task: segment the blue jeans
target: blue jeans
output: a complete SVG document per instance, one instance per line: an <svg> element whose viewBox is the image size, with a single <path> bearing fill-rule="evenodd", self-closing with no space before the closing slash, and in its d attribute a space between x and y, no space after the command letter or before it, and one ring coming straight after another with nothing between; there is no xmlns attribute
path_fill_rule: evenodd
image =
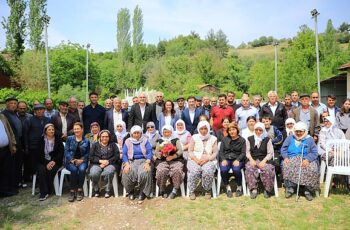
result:
<svg viewBox="0 0 350 230"><path fill-rule="evenodd" d="M87 166L88 166L86 161L78 166L74 165L75 164L70 163L65 166L67 170L71 172L70 179L70 188L71 190L75 190L79 188L83 188L83 184L84 184Z"/></svg>
<svg viewBox="0 0 350 230"><path fill-rule="evenodd" d="M225 186L229 184L229 170L232 169L237 185L237 186L241 186L242 184L242 177L241 170L244 166L244 162L239 162L239 164L237 167L233 166L233 164L234 160L225 160L229 163L225 166L222 165L222 161L220 161L219 165L221 173L221 175L223 183Z"/></svg>

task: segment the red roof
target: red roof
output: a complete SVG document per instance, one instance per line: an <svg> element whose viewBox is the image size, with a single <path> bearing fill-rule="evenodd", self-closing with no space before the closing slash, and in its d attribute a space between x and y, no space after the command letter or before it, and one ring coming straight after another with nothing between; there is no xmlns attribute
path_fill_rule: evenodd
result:
<svg viewBox="0 0 350 230"><path fill-rule="evenodd" d="M345 64L344 64L338 69L341 70L345 70L350 69L350 62Z"/></svg>

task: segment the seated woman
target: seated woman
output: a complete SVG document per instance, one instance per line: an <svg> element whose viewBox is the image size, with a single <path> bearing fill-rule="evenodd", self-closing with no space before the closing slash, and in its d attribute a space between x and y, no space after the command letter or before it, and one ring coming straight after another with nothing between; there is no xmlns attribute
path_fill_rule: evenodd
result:
<svg viewBox="0 0 350 230"><path fill-rule="evenodd" d="M221 121L223 127L217 131L219 132L216 133L217 140L218 144L220 141L221 143L223 139L229 135L228 133L228 129L231 122L231 119L227 117L226 117L222 119L222 123Z"/></svg>
<svg viewBox="0 0 350 230"><path fill-rule="evenodd" d="M179 119L178 114L177 116L174 108L174 104L171 100L167 100L163 105L162 111L159 115L158 121L159 120L158 126L158 130L162 130L163 126L166 125L171 125L174 129L176 121Z"/></svg>
<svg viewBox="0 0 350 230"><path fill-rule="evenodd" d="M105 198L109 198L111 195L112 181L115 173L117 169L120 157L119 153L119 149L117 145L111 141L111 133L107 130L102 130L99 134L99 142L94 143L90 151L89 157L91 166L89 175L92 179L94 195L95 197L99 197L100 193L98 184L101 176L104 176L104 180L106 181ZM118 191L114 191L115 194Z"/></svg>
<svg viewBox="0 0 350 230"><path fill-rule="evenodd" d="M256 123L256 117L254 116L249 116L247 119L247 127L242 130L242 132L241 136L246 140L247 140L249 136L253 136L254 134L254 126Z"/></svg>
<svg viewBox="0 0 350 230"><path fill-rule="evenodd" d="M245 171L248 188L251 192L250 194L252 199L255 199L257 196L258 181L259 175L264 187L264 197L269 198L274 186L274 181L275 175L274 166L267 162L272 159L274 152L273 145L271 139L267 135L264 124L259 122L254 125L254 135L249 137L246 144L247 147L246 156L248 160L245 167L247 171Z"/></svg>
<svg viewBox="0 0 350 230"><path fill-rule="evenodd" d="M159 187L160 194L163 198L167 198L167 194L165 191L166 187L166 183L169 178L171 179L173 185L173 189L169 196L170 199L174 199L176 196L181 184L182 184L184 175L183 168L184 165L182 161L182 150L181 143L178 138L174 138L174 131L171 125L164 125L162 129L162 138L158 140L158 141L155 153L157 159L156 162L156 174L157 184Z"/></svg>
<svg viewBox="0 0 350 230"><path fill-rule="evenodd" d="M183 158L187 160L188 158L188 150L189 144L192 138L192 136L190 132L186 130L186 126L184 121L181 119L180 119L176 122L175 126L176 128L174 134L175 138L177 138L179 139L182 146L183 154Z"/></svg>
<svg viewBox="0 0 350 230"><path fill-rule="evenodd" d="M195 200L196 196L194 192L200 180L202 181L202 185L205 191L205 197L210 200L211 194L210 190L212 186L212 182L214 178L214 174L216 170L217 143L217 138L209 133L210 129L210 124L206 121L200 121L197 127L198 134L193 135L189 147L189 158L187 162L188 178L188 187L190 195L190 200Z"/></svg>
<svg viewBox="0 0 350 230"><path fill-rule="evenodd" d="M319 188L319 174L317 158L318 156L317 147L312 137L308 135L307 125L302 121L296 123L294 127L294 134L287 137L282 146L281 150L281 154L283 158L283 172L284 184L286 188L286 192L285 197L290 198L295 191L299 180L300 186L304 187L304 192L305 198L309 201L313 200L312 192ZM299 179L299 171L301 165L300 182Z"/></svg>
<svg viewBox="0 0 350 230"><path fill-rule="evenodd" d="M156 148L157 142L160 137L160 135L158 131L156 130L154 122L151 121L147 123L146 127L147 129L145 135L148 139L148 140L151 145L153 152Z"/></svg>
<svg viewBox="0 0 350 230"><path fill-rule="evenodd" d="M69 202L73 202L74 200L81 201L84 196L83 190L83 186L85 179L86 171L88 164L88 159L90 148L90 143L88 139L83 136L83 124L77 121L73 126L74 135L68 137L66 143L64 152L65 168L71 172L70 177L70 195L68 199Z"/></svg>
<svg viewBox="0 0 350 230"><path fill-rule="evenodd" d="M90 133L87 133L84 137L88 139L90 143L90 147L92 147L93 144L97 142L98 142L98 135L100 131L100 126L97 122L93 122L92 124L91 122L90 129Z"/></svg>
<svg viewBox="0 0 350 230"><path fill-rule="evenodd" d="M40 151L37 155L36 164L36 168L38 176L40 193L39 201L43 201L47 199L49 195L54 192L53 181L56 174L58 170L62 165L63 161L63 157L64 147L60 136L55 135L55 129L53 124L50 123L45 125L43 135L41 139L40 146Z"/></svg>
<svg viewBox="0 0 350 230"><path fill-rule="evenodd" d="M283 133L283 137L286 138L288 136L293 135L294 129L294 127L296 123L294 119L292 118L288 118L287 120L286 118L285 125L285 133Z"/></svg>
<svg viewBox="0 0 350 230"><path fill-rule="evenodd" d="M142 128L136 125L131 128L130 132L131 136L125 142L123 149L123 155L122 159L123 163L122 183L126 191L129 195L129 199L132 200L134 199L134 191L136 186L139 186L140 192L138 199L141 204L145 198L150 196L151 191L152 187L152 173L151 168L152 152L152 148L147 138L142 135Z"/></svg>
<svg viewBox="0 0 350 230"><path fill-rule="evenodd" d="M229 173L230 169L232 169L237 185L236 193L235 196L238 197L243 195L242 184L242 177L241 170L244 166L246 151L246 141L243 137L239 136L239 129L237 125L231 123L229 126L229 136L225 137L221 143L219 154L219 159L220 163L219 165L221 173L222 180L226 188L227 197L232 198L232 192L231 188L229 184Z"/></svg>

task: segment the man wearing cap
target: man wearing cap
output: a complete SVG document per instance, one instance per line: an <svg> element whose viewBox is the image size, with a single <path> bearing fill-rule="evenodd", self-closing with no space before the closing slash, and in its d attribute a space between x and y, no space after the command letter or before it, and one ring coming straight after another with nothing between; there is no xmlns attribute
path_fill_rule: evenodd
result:
<svg viewBox="0 0 350 230"><path fill-rule="evenodd" d="M34 171L35 161L34 163L35 158L35 155L39 153L39 149L40 143L44 128L45 125L50 122L50 119L44 116L45 108L42 104L39 104L34 106L34 116L25 121L24 126L24 134L25 150L26 154L29 154L30 162L30 173L32 176L35 172Z"/></svg>
<svg viewBox="0 0 350 230"><path fill-rule="evenodd" d="M310 106L310 96L307 94L302 94L300 97L300 102L301 106L292 110L292 118L297 122L301 121L308 125L307 126L310 136L312 136L313 137L315 141L317 141L320 130L320 121L317 110L316 110Z"/></svg>
<svg viewBox="0 0 350 230"><path fill-rule="evenodd" d="M46 98L44 102L45 106L46 110L45 108L44 116L50 119L51 119L52 116L57 112L54 108L54 104L52 99L50 98Z"/></svg>
<svg viewBox="0 0 350 230"><path fill-rule="evenodd" d="M22 124L16 113L16 112L18 101L16 98L6 98L6 107L4 111L2 112L5 116L9 122L12 130L15 136L16 142L16 149L18 150L21 148L22 130ZM22 155L23 154L19 153L21 155L20 157L17 153L18 151L17 150L15 154L14 155L16 166L16 185L20 185L21 181L22 168L20 168L22 160Z"/></svg>
<svg viewBox="0 0 350 230"><path fill-rule="evenodd" d="M66 140L69 135L73 135L73 126L76 121L77 123L76 117L75 117L71 114L68 113L68 103L64 101L60 101L59 104L59 110L56 114L52 116L50 123L52 123L53 124L55 129L55 133L60 136L61 136L62 140L63 141L67 141Z"/></svg>
<svg viewBox="0 0 350 230"><path fill-rule="evenodd" d="M200 96L195 96L196 104L196 108L202 108L202 97Z"/></svg>
<svg viewBox="0 0 350 230"><path fill-rule="evenodd" d="M185 98L183 96L179 96L177 99L177 107L175 108L175 112L178 117L181 118L182 113L185 108Z"/></svg>

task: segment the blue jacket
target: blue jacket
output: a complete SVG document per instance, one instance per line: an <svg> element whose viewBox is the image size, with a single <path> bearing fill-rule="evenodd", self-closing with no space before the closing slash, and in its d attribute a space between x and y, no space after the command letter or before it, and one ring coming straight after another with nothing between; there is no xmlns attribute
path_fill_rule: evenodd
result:
<svg viewBox="0 0 350 230"><path fill-rule="evenodd" d="M191 121L189 112L189 108L185 108L183 112L181 117L183 121L184 120L186 126L186 130L190 132L192 136L194 133L194 132L196 129L199 122L199 118L203 113L203 111L201 109L197 108L195 110L195 114L194 118L193 123Z"/></svg>
<svg viewBox="0 0 350 230"><path fill-rule="evenodd" d="M162 135L161 131L163 126L165 125L165 117L162 111L159 116L158 127L159 133ZM174 131L176 127L175 126L176 123L179 118L175 113L174 115L171 119L170 125L174 128Z"/></svg>
<svg viewBox="0 0 350 230"><path fill-rule="evenodd" d="M76 140L74 135L68 137L65 145L64 152L64 159L65 165L69 164L69 163L73 158L77 148L79 147L80 148L80 152L85 163L86 161L87 163L89 156L90 146L90 142L87 138L83 137L83 138L79 145L78 146L78 142Z"/></svg>
<svg viewBox="0 0 350 230"><path fill-rule="evenodd" d="M312 137L309 136L302 140L302 143L298 146L294 145L296 140L294 136L295 135L292 135L287 137L282 146L281 150L281 154L284 159L286 158L290 158L296 156L301 156L302 150L303 152L303 159L307 159L310 163L316 160L318 156L318 150L316 145Z"/></svg>

